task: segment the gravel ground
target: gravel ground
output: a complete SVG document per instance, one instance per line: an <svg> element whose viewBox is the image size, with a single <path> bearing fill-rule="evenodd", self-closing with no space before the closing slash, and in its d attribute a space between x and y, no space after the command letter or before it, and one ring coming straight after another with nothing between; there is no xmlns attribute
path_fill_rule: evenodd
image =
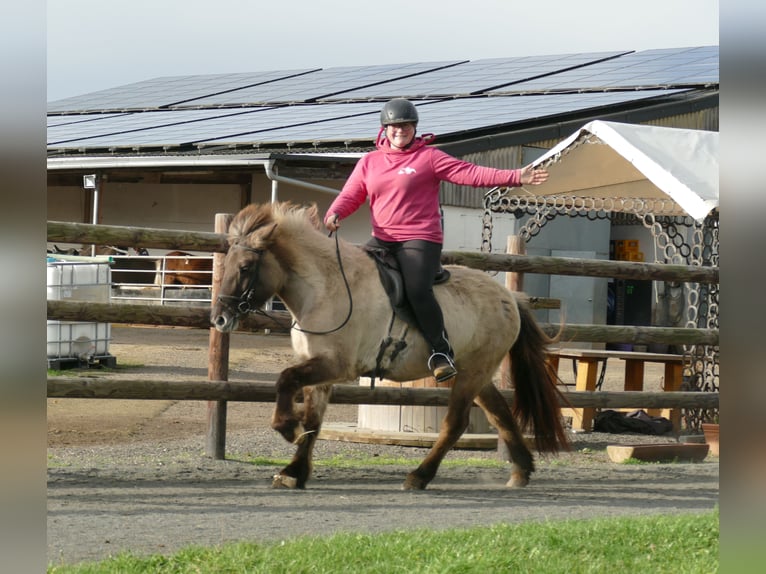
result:
<svg viewBox="0 0 766 574"><path fill-rule="evenodd" d="M138 554L169 553L189 545L215 545L238 540L269 542L306 534L319 535L337 531L376 532L420 527L441 528L548 519L706 511L718 504L719 458L710 456L700 463L621 465L608 461L605 445L676 441L674 437L589 433L572 435L574 451L553 457L537 457L538 469L527 489L507 490L508 468L487 469L468 465L444 466L425 492L407 492L399 490L404 477L426 453L426 449L320 440L314 458L321 461L337 454L412 458L407 466L385 465L346 470L318 465L306 491L272 490L271 477L281 467L251 464L252 457L288 458L294 449L268 427L272 405L231 403L228 410L226 461L204 457L206 403L197 402L48 399L48 560L51 564L98 560L125 550ZM199 330L114 327L110 352L117 357L118 368L114 374L91 369L93 376L185 378L206 376L207 334ZM230 380L273 380L291 356L288 339L280 336L233 335ZM357 406L330 405L326 422L355 422ZM495 450L453 450L446 459L498 459ZM619 373L607 373L607 387L619 379ZM657 376L647 371L647 381Z"/></svg>

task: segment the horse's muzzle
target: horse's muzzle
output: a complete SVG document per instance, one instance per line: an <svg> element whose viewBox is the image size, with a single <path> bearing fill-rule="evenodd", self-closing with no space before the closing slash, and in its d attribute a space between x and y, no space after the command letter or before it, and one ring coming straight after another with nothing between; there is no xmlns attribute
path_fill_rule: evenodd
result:
<svg viewBox="0 0 766 574"><path fill-rule="evenodd" d="M238 322L237 317L228 314L224 312L220 314L212 316L211 321L212 325L220 332L224 333L228 333L232 331L236 328Z"/></svg>

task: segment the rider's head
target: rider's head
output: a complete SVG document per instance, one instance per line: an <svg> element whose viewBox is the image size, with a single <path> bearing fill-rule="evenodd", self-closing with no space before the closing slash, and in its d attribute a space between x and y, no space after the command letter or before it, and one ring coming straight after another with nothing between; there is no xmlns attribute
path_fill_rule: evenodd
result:
<svg viewBox="0 0 766 574"><path fill-rule="evenodd" d="M416 107L409 100L402 98L395 98L385 103L380 114L380 122L382 126L387 126L392 124L411 123L416 127L419 119Z"/></svg>
<svg viewBox="0 0 766 574"><path fill-rule="evenodd" d="M404 149L412 142L415 136L417 124L419 119L416 107L409 101L403 98L395 98L385 103L380 114L380 122L385 130L385 135L393 148L400 149Z"/></svg>

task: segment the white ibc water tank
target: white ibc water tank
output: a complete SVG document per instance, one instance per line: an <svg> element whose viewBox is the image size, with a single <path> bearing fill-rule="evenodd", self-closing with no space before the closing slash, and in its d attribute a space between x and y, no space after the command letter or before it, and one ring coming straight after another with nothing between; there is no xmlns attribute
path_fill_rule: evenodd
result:
<svg viewBox="0 0 766 574"><path fill-rule="evenodd" d="M111 268L108 262L81 260L73 261L47 257L47 300L91 301L101 303L108 303L110 299ZM75 359L79 361L87 361L100 356L107 356L111 334L110 323L56 321L47 320L47 358Z"/></svg>

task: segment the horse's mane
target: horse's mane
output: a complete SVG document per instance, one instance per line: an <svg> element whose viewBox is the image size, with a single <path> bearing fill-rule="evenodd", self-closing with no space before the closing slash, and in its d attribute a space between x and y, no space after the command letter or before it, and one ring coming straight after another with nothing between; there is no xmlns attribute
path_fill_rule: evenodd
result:
<svg viewBox="0 0 766 574"><path fill-rule="evenodd" d="M229 227L229 235L234 239L245 237L260 228L276 223L280 228L294 232L298 230L307 228L316 230L320 229L320 221L316 204L303 205L290 202L281 202L270 204L251 204L242 209L234 218Z"/></svg>

